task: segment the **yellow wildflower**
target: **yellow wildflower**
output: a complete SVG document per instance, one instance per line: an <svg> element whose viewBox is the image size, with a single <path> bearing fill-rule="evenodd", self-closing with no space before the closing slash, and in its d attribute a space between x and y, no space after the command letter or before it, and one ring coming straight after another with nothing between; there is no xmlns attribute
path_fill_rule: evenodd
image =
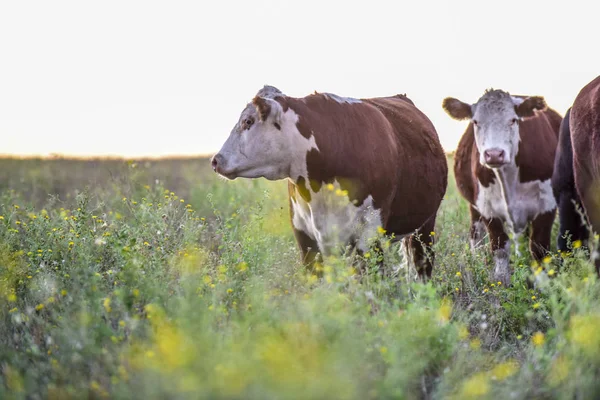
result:
<svg viewBox="0 0 600 400"><path fill-rule="evenodd" d="M326 185L327 190L332 191L334 190L334 185L330 183Z"/></svg>
<svg viewBox="0 0 600 400"><path fill-rule="evenodd" d="M459 339L464 340L468 338L469 336L469 332L466 326L462 325L461 325L458 332Z"/></svg>
<svg viewBox="0 0 600 400"><path fill-rule="evenodd" d="M10 302L16 302L17 298L16 294L12 293L11 293L7 296L7 300Z"/></svg>
<svg viewBox="0 0 600 400"><path fill-rule="evenodd" d="M591 316L577 315L572 318L570 325L570 337L573 343L589 353L597 353L600 349L600 339L597 335L597 333L600 328L600 316Z"/></svg>
<svg viewBox="0 0 600 400"><path fill-rule="evenodd" d="M109 313L112 311L111 304L111 299L108 297L106 297L103 301L103 306L107 313Z"/></svg>
<svg viewBox="0 0 600 400"><path fill-rule="evenodd" d="M571 361L562 355L557 358L552 365L548 378L549 384L552 386L557 386L566 379L571 371Z"/></svg>
<svg viewBox="0 0 600 400"><path fill-rule="evenodd" d="M462 277L460 276L462 275L460 271L458 271L457 273L456 271L456 276L458 277Z"/></svg>
<svg viewBox="0 0 600 400"><path fill-rule="evenodd" d="M547 272L548 276L553 276L555 274L555 270L553 269L551 269Z"/></svg>
<svg viewBox="0 0 600 400"><path fill-rule="evenodd" d="M542 261L544 264L548 264L552 261L552 257L551 256L548 256L544 257Z"/></svg>
<svg viewBox="0 0 600 400"><path fill-rule="evenodd" d="M449 300L444 299L438 311L438 316L439 320L443 323L447 323L450 319L452 312L452 304Z"/></svg>
<svg viewBox="0 0 600 400"><path fill-rule="evenodd" d="M502 381L513 375L517 372L518 368L518 364L514 361L509 361L497 365L491 372L493 378L498 381Z"/></svg>
<svg viewBox="0 0 600 400"><path fill-rule="evenodd" d="M386 233L386 231L383 227L379 226L377 228L377 232L382 235Z"/></svg>
<svg viewBox="0 0 600 400"><path fill-rule="evenodd" d="M540 307L540 303L538 302L537 302L531 306L535 309L538 309Z"/></svg>
<svg viewBox="0 0 600 400"><path fill-rule="evenodd" d="M577 240L572 243L573 250L574 249L576 249L581 247L582 246L582 242L581 240Z"/></svg>
<svg viewBox="0 0 600 400"><path fill-rule="evenodd" d="M41 303L39 304L34 308L38 311L42 310L44 308L44 304Z"/></svg>
<svg viewBox="0 0 600 400"><path fill-rule="evenodd" d="M533 335L531 339L533 344L537 347L542 346L545 342L545 335L541 332L538 331Z"/></svg>
<svg viewBox="0 0 600 400"><path fill-rule="evenodd" d="M479 398L485 395L490 391L490 387L486 373L477 373L470 378L463 384L460 398L464 398L469 399Z"/></svg>

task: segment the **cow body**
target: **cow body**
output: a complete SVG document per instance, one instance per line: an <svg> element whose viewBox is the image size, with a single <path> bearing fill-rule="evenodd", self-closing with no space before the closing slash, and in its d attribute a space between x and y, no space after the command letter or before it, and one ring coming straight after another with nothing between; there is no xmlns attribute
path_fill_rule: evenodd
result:
<svg viewBox="0 0 600 400"><path fill-rule="evenodd" d="M589 233L583 217L583 210L581 202L575 186L575 181L573 167L573 151L571 142L570 123L570 108L565 114L560 126L559 140L555 160L552 182L553 191L558 206L559 216L559 233L557 239L557 247L559 251L564 252L569 251L568 244L570 240L572 242L579 241L586 243L589 236Z"/></svg>
<svg viewBox="0 0 600 400"><path fill-rule="evenodd" d="M431 243L436 214L447 186L447 162L436 132L430 121L404 96L370 99L350 99L328 94L315 94L302 98L287 97L276 89L268 86L259 91L252 104L248 105L226 143L213 160L213 169L230 179L240 176L253 178L263 176L269 179L288 179L291 219L296 238L306 262L311 264L319 253L325 255L334 254L349 245L366 252L372 240L384 231L398 239L404 238L411 255L411 260L422 275L431 275L432 265L421 243ZM257 139L272 149L254 162L249 142ZM259 121L254 130L245 128L248 118ZM247 173L243 164L251 165L252 174ZM414 235L421 235L420 240L415 240Z"/></svg>
<svg viewBox="0 0 600 400"><path fill-rule="evenodd" d="M573 167L575 186L591 228L596 233L600 232L600 75L584 87L577 96L571 109L569 126L570 130L573 155ZM594 256L596 267L600 272L600 259L596 250Z"/></svg>
<svg viewBox="0 0 600 400"><path fill-rule="evenodd" d="M460 194L470 203L471 225L470 236L472 248L477 247L482 241L485 228L488 232L495 265L494 277L506 285L510 283L511 274L509 265L510 249L509 232L518 237L531 223L530 250L535 260L541 259L549 247L552 223L555 217L556 203L552 191L551 180L559 126L561 118L555 111L547 108L541 97L516 97L499 90L488 91L473 106L451 98L444 99L443 107L454 118L471 120L459 143L455 157L454 172Z"/></svg>

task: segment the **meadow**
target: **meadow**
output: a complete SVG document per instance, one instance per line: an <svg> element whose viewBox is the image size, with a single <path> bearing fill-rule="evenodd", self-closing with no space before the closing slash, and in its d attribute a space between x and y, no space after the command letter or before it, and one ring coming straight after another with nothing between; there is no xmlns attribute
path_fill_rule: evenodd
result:
<svg viewBox="0 0 600 400"><path fill-rule="evenodd" d="M511 288L491 280L492 262L487 248L472 253L468 245L468 207L458 194L452 177L437 220L434 273L429 283L415 282L406 270L383 277L375 271L378 258L390 265L400 264L399 247L383 238L382 254L374 250L363 256L368 269L360 275L352 266L353 256L325 259L322 278L308 273L301 265L289 222L286 183L261 180L224 181L211 172L208 159L125 160L0 159L0 399L201 399L488 399L586 399L600 396L600 286L585 249L575 242L571 253L549 255L541 265L533 265L523 242L523 256L512 255L514 273ZM535 290L526 281L532 274L539 277Z"/></svg>

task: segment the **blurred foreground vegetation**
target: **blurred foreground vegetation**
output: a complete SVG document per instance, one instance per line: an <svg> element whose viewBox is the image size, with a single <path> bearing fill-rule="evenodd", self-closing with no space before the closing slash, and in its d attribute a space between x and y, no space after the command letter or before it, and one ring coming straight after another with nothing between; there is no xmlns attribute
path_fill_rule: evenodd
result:
<svg viewBox="0 0 600 400"><path fill-rule="evenodd" d="M207 159L139 160L0 160L0 399L138 398L143 399L233 398L246 399L348 399L491 398L530 399L597 398L600 393L600 285L583 249L577 242L571 255L547 257L542 266L532 266L526 250L520 258L513 256L513 285L508 289L490 280L492 265L487 249L473 254L468 247L468 214L466 204L458 195L452 178L436 224L436 264L432 281L426 284L413 282L402 268L397 275L382 277L371 271L359 277L348 258L327 259L323 278L311 277L301 266L289 222L285 183L260 180L224 181L212 173ZM385 263L400 265L397 244L384 246ZM537 289L529 289L526 280L532 274L540 277ZM366 263L373 267L381 253L366 253Z"/></svg>

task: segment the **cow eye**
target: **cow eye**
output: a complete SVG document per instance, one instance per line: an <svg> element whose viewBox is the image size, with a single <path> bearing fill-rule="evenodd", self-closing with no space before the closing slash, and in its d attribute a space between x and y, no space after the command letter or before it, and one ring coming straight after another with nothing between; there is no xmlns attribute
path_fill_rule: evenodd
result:
<svg viewBox="0 0 600 400"><path fill-rule="evenodd" d="M472 121L475 126L479 125L478 124L478 121L476 120L474 120Z"/></svg>
<svg viewBox="0 0 600 400"><path fill-rule="evenodd" d="M245 118L242 122L242 127L244 130L248 130L254 123L254 119L251 117L247 117L249 118Z"/></svg>
<svg viewBox="0 0 600 400"><path fill-rule="evenodd" d="M515 118L513 118L510 123L510 125L514 125L518 120Z"/></svg>

